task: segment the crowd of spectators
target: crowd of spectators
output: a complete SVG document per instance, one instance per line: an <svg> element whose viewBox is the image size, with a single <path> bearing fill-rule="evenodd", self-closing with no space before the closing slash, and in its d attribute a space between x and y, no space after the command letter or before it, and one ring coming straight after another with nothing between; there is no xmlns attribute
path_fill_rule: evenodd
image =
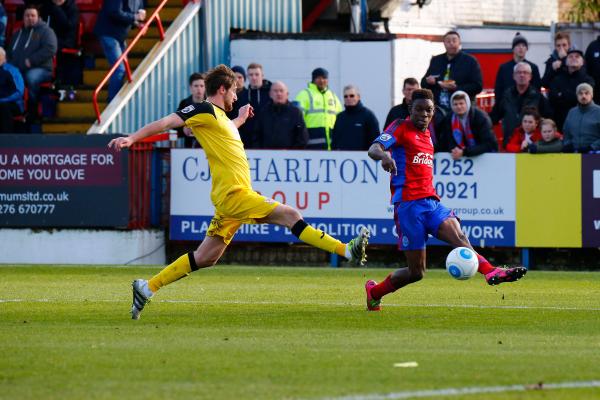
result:
<svg viewBox="0 0 600 400"><path fill-rule="evenodd" d="M600 89L595 84L600 78L600 36L589 44L585 52L573 47L568 32L558 32L554 39L554 49L545 63L543 77L536 63L526 59L530 44L524 35L517 33L512 41L512 58L500 66L496 75L494 91L495 103L489 115L477 106L476 97L483 89L482 70L477 60L462 49L461 38L457 31L449 31L443 37L444 53L432 57L426 72L420 81L414 77L405 78L402 91L404 100L391 108L383 126L363 101L358 87L350 82L343 88L343 103L329 87L329 72L322 67L315 68L306 87L291 100L287 85L282 81L273 82L265 78L263 65L254 62L245 67L233 66L237 82L237 100L229 116L234 119L240 107L250 103L256 115L239 129L245 148L289 149L366 150L381 130L397 119L406 119L409 113L412 92L419 87L432 89L436 104L436 115L430 126L436 151L450 152L454 159L499 151L540 153L547 152L581 152L600 151L600 107L595 104L600 98ZM40 84L55 79L61 82L77 84L76 76L66 50L77 46L79 13L74 0L40 0L36 3L27 2L23 10L23 24L6 40L6 12L0 4L0 132L11 132L15 117L26 112L30 121L38 119ZM146 16L143 0L104 0L94 30L110 65L114 64L124 50L126 36L131 28L142 25ZM180 102L179 109L205 100L204 75L197 73L190 77L190 96ZM112 99L121 87L125 69L120 65L108 84L108 101ZM188 130L182 129L179 133L186 138L186 147L196 145ZM500 122L502 132L500 143L496 141L494 126Z"/></svg>
<svg viewBox="0 0 600 400"><path fill-rule="evenodd" d="M240 107L250 102L256 115L240 129L240 135L246 148L277 149L366 150L379 133L397 119L408 119L413 90L423 87L433 90L436 101L435 116L429 127L436 151L449 152L453 160L498 151L518 153L581 152L600 151L600 107L594 103L594 76L600 75L600 37L592 42L585 53L571 46L569 34L558 32L554 40L555 48L546 62L543 78L537 65L526 58L530 42L518 32L512 40L512 58L499 66L495 82L495 103L489 114L477 106L476 97L482 90L482 72L477 59L462 50L460 35L453 30L443 36L445 52L432 57L426 73L420 81L411 76L403 80L403 101L390 109L382 127L374 114L362 101L359 88L351 83L343 88L343 103L329 87L329 71L320 67L314 69L306 88L301 90L291 102L286 84L280 81L273 83L265 78L263 66L253 61L245 70L241 65L232 67L237 79L237 100L229 116L235 118ZM204 98L191 96L180 103L180 108ZM499 144L493 127L501 122L501 140ZM193 93L192 78L200 75L194 74L190 80L190 89Z"/></svg>
<svg viewBox="0 0 600 400"><path fill-rule="evenodd" d="M82 67L74 70L75 63L68 57L63 57L67 52L63 49L71 49L76 46L79 21L79 12L73 0L40 0L38 1L28 1L17 11L21 19L11 26L11 32L7 31L7 16L4 7L0 3L0 45L2 56L3 77L0 81L0 105L3 120L0 124L0 132L15 132L14 122L17 117L24 121L26 114L29 128L33 132L39 132L40 108L39 103L41 91L45 84L51 88L55 82L69 83L73 85L81 83Z"/></svg>

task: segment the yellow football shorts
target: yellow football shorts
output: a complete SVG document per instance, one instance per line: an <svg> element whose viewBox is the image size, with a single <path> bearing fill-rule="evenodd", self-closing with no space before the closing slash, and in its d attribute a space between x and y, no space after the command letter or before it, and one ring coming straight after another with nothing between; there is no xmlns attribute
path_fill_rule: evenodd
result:
<svg viewBox="0 0 600 400"><path fill-rule="evenodd" d="M216 206L215 214L210 224L207 232L207 236L221 236L226 244L230 243L241 224L252 224L257 223L256 220L267 217L280 203L264 196L250 189L241 189L229 193L225 199Z"/></svg>

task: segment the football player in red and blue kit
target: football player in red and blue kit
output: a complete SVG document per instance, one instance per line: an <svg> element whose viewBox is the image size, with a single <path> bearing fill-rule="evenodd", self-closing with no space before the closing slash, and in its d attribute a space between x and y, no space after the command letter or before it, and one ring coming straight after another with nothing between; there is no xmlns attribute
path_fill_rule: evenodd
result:
<svg viewBox="0 0 600 400"><path fill-rule="evenodd" d="M399 249L404 251L409 266L395 270L382 282L378 284L372 280L368 280L365 285L368 311L379 311L382 296L422 279L426 269L426 242L429 234L455 247L472 247L460 227L459 221L452 211L440 203L440 199L433 186L433 160L434 148L428 126L434 113L433 93L426 88L413 91L411 113L406 120L397 119L387 127L371 146L368 153L373 160L381 160L382 168L391 174L391 191L394 208L394 218L398 233ZM520 279L527 271L524 267L504 268L493 267L483 256L478 255L479 266L478 271L483 274L488 284L495 285Z"/></svg>

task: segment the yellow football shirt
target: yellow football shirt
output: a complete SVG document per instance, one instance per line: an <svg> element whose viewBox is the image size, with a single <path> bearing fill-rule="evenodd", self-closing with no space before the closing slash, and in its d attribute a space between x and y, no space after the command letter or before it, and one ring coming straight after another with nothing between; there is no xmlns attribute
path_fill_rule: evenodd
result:
<svg viewBox="0 0 600 400"><path fill-rule="evenodd" d="M211 200L216 207L223 202L229 193L244 189L252 189L249 166L246 154L238 130L234 124L226 115L224 110L208 101L190 105L176 112L185 122L201 145L206 154L212 176L212 183Z"/></svg>

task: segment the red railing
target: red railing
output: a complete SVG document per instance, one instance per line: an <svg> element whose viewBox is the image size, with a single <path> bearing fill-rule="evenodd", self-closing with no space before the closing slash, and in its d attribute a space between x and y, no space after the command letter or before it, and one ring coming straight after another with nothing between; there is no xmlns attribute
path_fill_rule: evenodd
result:
<svg viewBox="0 0 600 400"><path fill-rule="evenodd" d="M129 219L128 228L133 229L141 229L151 227L151 222L152 156L155 142L169 140L169 133L163 133L152 136L136 143L130 148L128 161L129 163Z"/></svg>
<svg viewBox="0 0 600 400"><path fill-rule="evenodd" d="M490 113L494 105L495 101L495 95L493 89L484 89L484 91L477 95L476 98L477 107L487 113Z"/></svg>
<svg viewBox="0 0 600 400"><path fill-rule="evenodd" d="M104 86L115 72L119 65L123 62L125 66L126 73L128 81L132 82L131 70L127 58L127 56L132 49L142 36L143 36L147 33L149 25L154 21L156 21L161 42L164 38L164 29L160 18L159 13L168 1L169 0L163 0L156 9L146 21L141 29L122 54L110 69L106 76L103 79L96 88L93 94L93 104L98 123L101 124L101 119L98 101L98 95Z"/></svg>

